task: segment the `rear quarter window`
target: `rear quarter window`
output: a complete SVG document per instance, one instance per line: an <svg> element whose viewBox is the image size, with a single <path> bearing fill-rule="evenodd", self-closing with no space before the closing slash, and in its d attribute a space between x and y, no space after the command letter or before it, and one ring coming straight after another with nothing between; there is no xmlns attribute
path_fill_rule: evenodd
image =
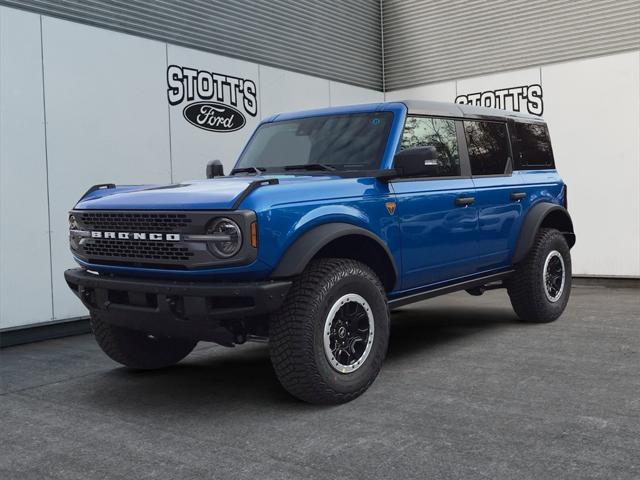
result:
<svg viewBox="0 0 640 480"><path fill-rule="evenodd" d="M515 123L514 130L513 140L516 159L516 165L518 169L542 169L555 167L553 153L547 127L543 124L531 123Z"/></svg>
<svg viewBox="0 0 640 480"><path fill-rule="evenodd" d="M464 120L464 127L472 175L499 175L507 173L509 168L510 152L509 138L506 124L499 122L477 121L470 121Z"/></svg>

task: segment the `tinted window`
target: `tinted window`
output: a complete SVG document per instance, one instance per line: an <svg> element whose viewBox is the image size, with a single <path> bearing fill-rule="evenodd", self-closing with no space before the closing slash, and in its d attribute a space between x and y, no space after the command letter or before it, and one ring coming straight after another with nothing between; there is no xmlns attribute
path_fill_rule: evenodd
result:
<svg viewBox="0 0 640 480"><path fill-rule="evenodd" d="M506 124L495 122L471 121L464 121L464 126L468 149L470 163L473 175L484 175L501 174L505 173L507 168L510 152L508 136Z"/></svg>
<svg viewBox="0 0 640 480"><path fill-rule="evenodd" d="M337 169L375 169L379 167L393 116L390 112L372 113L313 117L269 123L261 125L251 139L239 160L236 168L257 167L276 170L282 169L286 166L321 163L329 165Z"/></svg>
<svg viewBox="0 0 640 480"><path fill-rule="evenodd" d="M401 143L400 149L404 149L414 147L432 146L436 148L439 163L437 171L433 176L455 176L460 175L460 161L459 156L455 122L451 120L435 118L409 116L406 121Z"/></svg>
<svg viewBox="0 0 640 480"><path fill-rule="evenodd" d="M525 123L515 123L515 135L518 154L518 162L521 167L535 167L539 168L552 167L554 164L552 151L547 129L545 125L541 124Z"/></svg>

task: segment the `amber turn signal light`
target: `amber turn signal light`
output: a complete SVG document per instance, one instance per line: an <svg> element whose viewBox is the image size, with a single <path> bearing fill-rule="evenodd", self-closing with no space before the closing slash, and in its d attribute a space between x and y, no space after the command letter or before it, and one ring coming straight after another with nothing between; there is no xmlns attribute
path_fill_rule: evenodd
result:
<svg viewBox="0 0 640 480"><path fill-rule="evenodd" d="M252 222L250 228L250 238L251 246L255 248L257 248L258 239L257 234L257 226L256 222Z"/></svg>

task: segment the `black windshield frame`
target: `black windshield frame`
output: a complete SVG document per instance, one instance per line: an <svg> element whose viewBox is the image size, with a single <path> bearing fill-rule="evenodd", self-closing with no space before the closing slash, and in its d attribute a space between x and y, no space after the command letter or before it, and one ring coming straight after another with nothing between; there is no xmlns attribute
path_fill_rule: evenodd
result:
<svg viewBox="0 0 640 480"><path fill-rule="evenodd" d="M342 172L367 171L380 169L394 119L393 113L388 111L376 111L340 114L332 114L263 123L256 130L242 152L234 169L244 169L243 174L250 174L246 170L255 166L265 173L310 174L334 174ZM286 151L278 152L278 158L287 158L274 164L265 152L272 144L276 135L280 135L286 141L298 141L298 153L304 152L304 141L308 141L308 155L295 155L291 159ZM321 155L312 150L321 148ZM286 143L285 147L296 150ZM314 144L313 134L317 137ZM263 137L267 133L271 137Z"/></svg>

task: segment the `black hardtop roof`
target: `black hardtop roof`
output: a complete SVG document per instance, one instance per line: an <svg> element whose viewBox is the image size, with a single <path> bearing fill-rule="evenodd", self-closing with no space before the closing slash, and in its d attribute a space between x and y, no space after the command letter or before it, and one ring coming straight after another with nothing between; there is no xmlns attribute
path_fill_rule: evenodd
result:
<svg viewBox="0 0 640 480"><path fill-rule="evenodd" d="M402 100L398 102L406 105L409 114L439 116L447 117L480 119L493 120L502 120L513 119L519 121L544 123L544 120L540 117L526 113L510 111L470 105L445 102L414 100Z"/></svg>

